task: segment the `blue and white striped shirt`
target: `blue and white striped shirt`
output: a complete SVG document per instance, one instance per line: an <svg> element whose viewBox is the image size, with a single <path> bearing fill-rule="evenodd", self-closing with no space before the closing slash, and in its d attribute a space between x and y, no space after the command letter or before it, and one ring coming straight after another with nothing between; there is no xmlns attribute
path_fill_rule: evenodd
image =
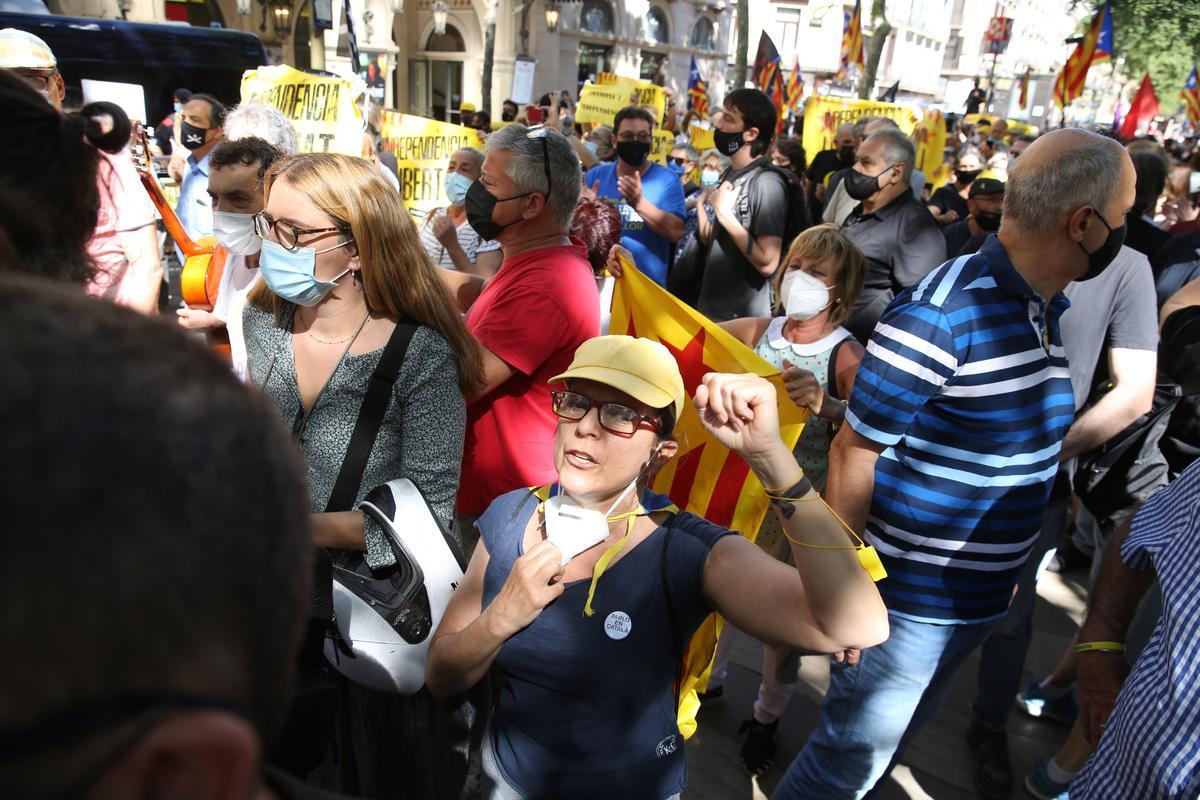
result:
<svg viewBox="0 0 1200 800"><path fill-rule="evenodd" d="M855 432L885 447L877 463L867 536L881 556L890 576L878 586L890 611L914 620L938 623L982 622L1005 614L1019 570L1036 538L1057 466L1061 442L1074 417L1074 400L1057 322L1070 303L1061 292L1046 303L1016 271L996 237L991 236L977 253L946 262L893 301L876 326L855 381L846 419Z"/></svg>
<svg viewBox="0 0 1200 800"><path fill-rule="evenodd" d="M1140 511L1121 550L1122 561L1132 569L1154 569L1161 587L1163 613L1148 643L1123 686L1098 748L1070 787L1070 798L1135 798L1141 800L1200 797L1200 462L1194 463L1169 486L1155 494Z"/></svg>

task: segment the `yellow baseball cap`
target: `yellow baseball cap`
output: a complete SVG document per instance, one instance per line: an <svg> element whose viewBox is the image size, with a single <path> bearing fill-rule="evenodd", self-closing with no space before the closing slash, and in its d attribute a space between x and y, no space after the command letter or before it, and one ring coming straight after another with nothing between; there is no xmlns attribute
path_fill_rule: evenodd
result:
<svg viewBox="0 0 1200 800"><path fill-rule="evenodd" d="M674 358L664 345L656 341L622 335L605 335L588 340L577 349L573 361L565 372L550 379L550 384L572 379L591 380L617 389L653 408L663 408L673 404L676 421L681 416L687 397L680 371Z"/></svg>
<svg viewBox="0 0 1200 800"><path fill-rule="evenodd" d="M27 69L52 70L56 68L56 59L52 51L42 39L28 32L13 28L0 29L0 69Z"/></svg>
<svg viewBox="0 0 1200 800"><path fill-rule="evenodd" d="M475 104L468 102L464 102L460 104L460 112L474 112L477 110Z"/></svg>
<svg viewBox="0 0 1200 800"><path fill-rule="evenodd" d="M981 195L1004 194L1006 182L1003 175L997 171L989 169L978 175L972 183L969 192L969 197L973 197Z"/></svg>

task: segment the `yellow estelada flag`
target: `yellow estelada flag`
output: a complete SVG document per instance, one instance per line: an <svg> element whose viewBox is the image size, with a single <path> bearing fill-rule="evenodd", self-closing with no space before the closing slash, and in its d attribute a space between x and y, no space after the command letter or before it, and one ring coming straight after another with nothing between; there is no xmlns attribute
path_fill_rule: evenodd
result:
<svg viewBox="0 0 1200 800"><path fill-rule="evenodd" d="M623 253L621 257L622 277L615 282L610 333L642 337L661 342L676 358L688 396L693 396L703 376L708 372L753 373L771 380L777 391L782 440L793 450L809 415L789 400L778 370L727 332L644 276ZM734 531L753 541L767 512L769 502L762 486L743 459L726 449L706 432L691 402L686 404L675 429L680 453L655 476L653 490L670 498L678 507ZM686 649L679 695L678 724L683 737L689 738L696 730L695 716L700 707L697 692L706 687L718 635L723 621L714 613L701 624Z"/></svg>

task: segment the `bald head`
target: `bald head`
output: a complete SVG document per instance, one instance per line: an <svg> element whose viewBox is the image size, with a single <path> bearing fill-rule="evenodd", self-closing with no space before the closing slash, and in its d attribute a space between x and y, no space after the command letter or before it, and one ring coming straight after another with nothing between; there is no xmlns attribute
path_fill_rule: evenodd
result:
<svg viewBox="0 0 1200 800"><path fill-rule="evenodd" d="M1131 161L1123 148L1114 140L1080 129L1059 129L1041 136L1026 149L1020 158L1012 162L1008 175L1004 206L1004 223L1032 235L1045 233L1060 225L1081 206L1090 206L1103 214L1110 224L1123 225L1122 216L1133 203L1136 176Z"/></svg>
<svg viewBox="0 0 1200 800"><path fill-rule="evenodd" d="M853 147L855 143L855 127L854 123L847 122L838 126L834 140L834 148L849 147Z"/></svg>

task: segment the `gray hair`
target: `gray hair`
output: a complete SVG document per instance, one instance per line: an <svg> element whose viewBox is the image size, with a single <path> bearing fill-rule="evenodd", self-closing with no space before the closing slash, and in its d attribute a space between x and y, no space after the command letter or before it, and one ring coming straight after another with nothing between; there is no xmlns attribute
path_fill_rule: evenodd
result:
<svg viewBox="0 0 1200 800"><path fill-rule="evenodd" d="M1089 131L1079 131L1087 137L1061 157L1046 159L1044 164L1028 167L1025 158L1018 159L1016 166L1008 175L1003 206L1005 224L1014 226L1026 233L1035 235L1046 233L1062 222L1064 218L1083 205L1089 205L1100 211L1116 192L1120 183L1124 156L1123 149L1115 141Z"/></svg>
<svg viewBox="0 0 1200 800"><path fill-rule="evenodd" d="M537 192L545 194L548 190L542 140L529 138L527 134L531 129L517 122L498 129L487 137L486 152L507 151L514 153L506 174L513 180L517 194ZM545 128L545 151L548 157L550 178L549 197L554 222L565 230L570 224L581 188L581 167L579 158L565 136L551 128Z"/></svg>
<svg viewBox="0 0 1200 800"><path fill-rule="evenodd" d="M881 116L865 116L860 118L853 123L854 129L854 135L856 139L863 140L866 134L866 129L874 124L881 124L891 128L899 129L898 123L894 120L890 118Z"/></svg>
<svg viewBox="0 0 1200 800"><path fill-rule="evenodd" d="M903 178L907 180L912 174L915 163L916 152L912 140L897 128L884 127L870 134L866 141L879 140L882 144L881 155L889 167L898 164L903 165Z"/></svg>
<svg viewBox="0 0 1200 800"><path fill-rule="evenodd" d="M227 112L224 125L225 139L235 140L253 137L263 139L286 155L294 155L297 150L297 139L295 131L287 117L274 107L259 103L240 104Z"/></svg>
<svg viewBox="0 0 1200 800"><path fill-rule="evenodd" d="M697 162L700 157L700 153L695 147L690 144L678 144L671 148L671 152L678 150L683 150L688 161Z"/></svg>
<svg viewBox="0 0 1200 800"><path fill-rule="evenodd" d="M729 158L718 150L714 148L710 148L703 153L699 160L702 162L707 161L710 156L714 156L718 159L722 172L729 167L731 163Z"/></svg>
<svg viewBox="0 0 1200 800"><path fill-rule="evenodd" d="M465 152L469 153L477 159L479 165L481 165L485 156L483 151L477 147L460 147L456 152Z"/></svg>

